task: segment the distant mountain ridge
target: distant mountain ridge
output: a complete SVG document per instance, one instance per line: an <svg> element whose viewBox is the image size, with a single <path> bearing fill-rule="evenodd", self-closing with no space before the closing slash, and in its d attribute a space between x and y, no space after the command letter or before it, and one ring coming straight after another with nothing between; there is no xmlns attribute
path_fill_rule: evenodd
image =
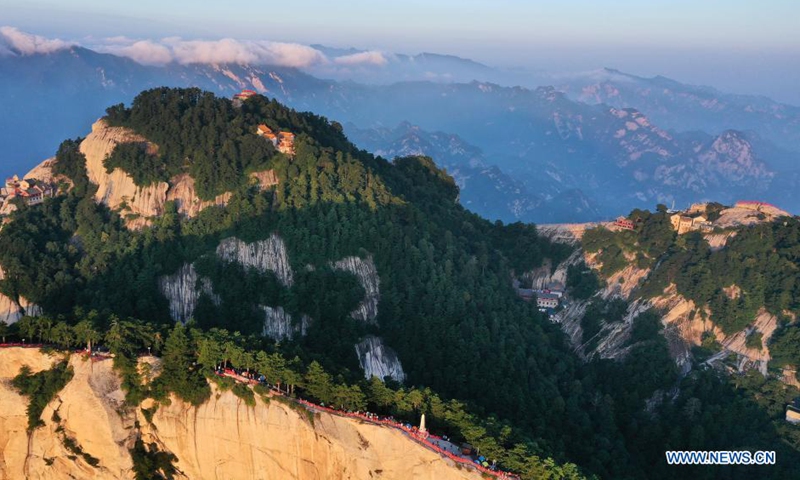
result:
<svg viewBox="0 0 800 480"><path fill-rule="evenodd" d="M647 78L624 73L614 69L606 68L590 73L576 76L560 83L556 81L557 88L563 91L571 98L589 104L606 104L622 108L630 107L639 109L664 128L681 131L702 130L713 134L728 129L752 131L780 147L796 151L800 150L800 107L780 103L763 96L724 93L712 87L689 85L661 76Z"/></svg>
<svg viewBox="0 0 800 480"><path fill-rule="evenodd" d="M428 132L407 122L403 122L393 129L386 128L360 129L351 124L346 125L347 136L357 144L375 154L390 159L397 157L420 155L430 156L454 178L461 189L460 201L465 207L491 218L497 218L509 221L548 222L558 218L576 218L589 219L596 218L599 214L591 200L578 190L567 191L555 197L549 197L539 193L530 192L522 183L506 174L495 165L488 165L482 151L456 135L439 132Z"/></svg>
<svg viewBox="0 0 800 480"><path fill-rule="evenodd" d="M23 172L52 154L59 140L85 132L110 103L129 102L138 90L159 86L196 86L228 97L243 88L254 89L302 111L313 111L350 126L347 131L381 129L409 122L424 131L455 135L482 151L484 169L477 172L470 158L449 155L438 142L449 141L439 133L413 148L432 157L462 179L463 197L478 214L503 220L584 221L609 218L620 211L657 202L685 204L710 199L727 201L754 196L794 211L800 210L800 199L793 193L800 180L797 149L792 150L792 138L800 136L800 115L796 108L756 97L726 95L704 87L692 87L660 77L644 79L605 69L599 76L574 79L567 85L535 88L507 87L488 82L448 83L429 81L408 81L377 86L321 79L294 68L230 64L220 65L171 63L161 67L144 66L128 59L73 46L53 53L1 58L0 84L9 99L0 106L0 138L6 146L1 175ZM388 154L409 149L384 136L382 140L363 147ZM476 66L463 59L425 54L393 61L404 64L434 59ZM351 55L362 51L341 50L330 55ZM695 111L703 113L691 123Z"/></svg>

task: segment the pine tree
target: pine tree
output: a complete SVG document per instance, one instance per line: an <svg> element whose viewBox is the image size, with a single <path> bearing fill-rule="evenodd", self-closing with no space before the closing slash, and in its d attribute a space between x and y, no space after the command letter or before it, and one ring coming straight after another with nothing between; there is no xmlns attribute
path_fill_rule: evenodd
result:
<svg viewBox="0 0 800 480"><path fill-rule="evenodd" d="M162 358L163 362L163 370L158 380L180 398L194 405L199 405L206 401L210 396L211 391L207 382L201 371L196 364L193 349L186 332L185 327L178 321L166 339Z"/></svg>
<svg viewBox="0 0 800 480"><path fill-rule="evenodd" d="M313 398L325 403L330 403L332 399L333 385L331 377L318 362L313 361L309 366L304 378L304 387L306 392Z"/></svg>
<svg viewBox="0 0 800 480"><path fill-rule="evenodd" d="M74 333L77 341L81 343L85 343L87 351L91 351L93 344L97 342L101 337L99 333L93 327L91 320L85 319L77 323L73 328Z"/></svg>

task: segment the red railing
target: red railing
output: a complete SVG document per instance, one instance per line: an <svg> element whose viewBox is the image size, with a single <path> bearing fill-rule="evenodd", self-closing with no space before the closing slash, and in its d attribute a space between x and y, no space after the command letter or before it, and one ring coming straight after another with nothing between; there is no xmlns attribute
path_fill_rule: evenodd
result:
<svg viewBox="0 0 800 480"><path fill-rule="evenodd" d="M475 469L481 472L499 479L515 479L520 478L511 473L488 468L468 458L457 455L438 446L429 440L444 440L440 437L426 432L421 432L415 427L410 428L406 425L396 421L378 417L377 415L367 415L362 413L342 411L319 405L306 400L287 397L285 393L273 387L273 392L298 403L309 409L323 411L329 414L357 419L375 424L382 425L401 430L413 440L434 451L458 463ZM221 373L217 370L216 375L232 378L236 381L252 385L259 384L257 380L241 375L231 369L224 369ZM25 348L42 348L44 344L0 343L0 348L20 347ZM112 358L112 354L93 352L90 358L95 362ZM89 352L83 349L78 352L89 356Z"/></svg>
<svg viewBox="0 0 800 480"><path fill-rule="evenodd" d="M410 428L405 424L373 415L338 410L313 403L307 400L288 397L281 390L271 389L276 393L298 403L311 410L323 411L329 414L357 419L371 423L401 430L413 440L434 451L458 463L475 469L481 472L499 479L515 479L519 477L508 472L490 469L468 458L463 457L446 450L431 442L430 439L443 440L438 436L421 432L415 427ZM222 373L217 372L218 375L229 377L242 383L253 384L258 384L258 381L241 375L230 369L224 369Z"/></svg>

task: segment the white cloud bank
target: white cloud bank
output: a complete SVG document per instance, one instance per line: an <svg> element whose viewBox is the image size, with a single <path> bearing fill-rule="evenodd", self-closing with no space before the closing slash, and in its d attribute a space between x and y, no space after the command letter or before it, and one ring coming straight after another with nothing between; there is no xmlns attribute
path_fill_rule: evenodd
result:
<svg viewBox="0 0 800 480"><path fill-rule="evenodd" d="M146 65L163 65L171 62L173 58L172 52L166 47L148 40L136 41L128 45L123 45L109 46L103 49L105 51L130 58L138 63Z"/></svg>
<svg viewBox="0 0 800 480"><path fill-rule="evenodd" d="M147 65L163 65L175 62L181 64L223 64L227 63L281 66L299 68L326 67L352 67L357 66L380 67L385 65L389 62L383 53L376 51L369 51L329 58L321 51L303 44L265 41L242 41L229 38L218 40L187 40L177 37L166 38L156 41L148 39L134 39L122 36L101 39L86 39L89 43L87 47L97 51L127 57L139 63ZM77 44L58 39L51 39L23 32L13 26L0 27L0 53L30 55L34 54L51 53Z"/></svg>
<svg viewBox="0 0 800 480"><path fill-rule="evenodd" d="M68 48L75 44L58 39L49 39L44 37L23 32L14 27L4 26L0 28L0 50L9 53L16 53L24 55L45 54Z"/></svg>
<svg viewBox="0 0 800 480"><path fill-rule="evenodd" d="M334 59L334 62L340 65L355 66L367 65L382 66L387 64L388 60L383 53L376 51L367 51L338 57Z"/></svg>
<svg viewBox="0 0 800 480"><path fill-rule="evenodd" d="M304 68L332 63L321 51L302 44L264 41L243 41L227 38L219 40L186 40L176 37L166 38L156 42L150 40L130 41L126 42L118 37L92 47L100 51L128 57L140 63L150 65L161 65L173 62L184 64L223 64L228 63L273 65L300 68Z"/></svg>

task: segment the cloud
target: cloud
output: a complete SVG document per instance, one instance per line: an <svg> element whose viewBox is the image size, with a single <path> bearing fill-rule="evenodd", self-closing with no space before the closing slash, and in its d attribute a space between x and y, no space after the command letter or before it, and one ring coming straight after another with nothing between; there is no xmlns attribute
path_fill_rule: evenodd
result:
<svg viewBox="0 0 800 480"><path fill-rule="evenodd" d="M14 27L4 26L0 28L0 51L5 50L12 52L17 52L22 55L45 54L68 48L75 44L58 39L48 39L44 37L23 32Z"/></svg>
<svg viewBox="0 0 800 480"><path fill-rule="evenodd" d="M185 40L178 37L165 38L159 41L143 40L136 41L122 37L106 38L104 43L93 47L99 51L128 57L140 63L151 65L162 65L173 61L182 64L223 64L227 63L273 65L300 68L329 63L327 57L321 52L311 47L299 44L262 41L241 41L227 38L219 40Z"/></svg>
<svg viewBox="0 0 800 480"><path fill-rule="evenodd" d="M389 62L382 52L374 51L367 51L363 52L341 56L334 59L335 64L350 66L365 65L383 66Z"/></svg>
<svg viewBox="0 0 800 480"><path fill-rule="evenodd" d="M383 53L375 51L363 52L336 58L332 61L321 51L303 44L265 41L242 41L229 38L217 40L186 40L179 37L170 37L159 40L143 39L135 39L123 36L117 36L99 39L88 37L83 40L89 43L88 47L100 52L127 57L139 63L147 65L163 65L174 62L181 64L224 64L228 63L262 65L271 65L298 68L333 66L385 65L388 61ZM13 27L0 27L0 55L14 53L21 54L48 53L71 46L75 44L58 39L51 39L23 32Z"/></svg>
<svg viewBox="0 0 800 480"><path fill-rule="evenodd" d="M175 38L164 40L172 50L176 61L183 64L200 63L215 63L264 64L300 68L327 63L327 59L323 53L311 47L299 44L259 41L261 42L245 42L232 39L225 39L214 41L195 40L185 41Z"/></svg>
<svg viewBox="0 0 800 480"><path fill-rule="evenodd" d="M324 64L328 63L327 57L320 51L308 46L292 43L281 43L271 42L266 45L267 54L265 58L271 64L299 68L303 68L319 64Z"/></svg>
<svg viewBox="0 0 800 480"><path fill-rule="evenodd" d="M173 55L169 48L148 40L136 41L129 45L121 46L117 45L101 48L105 52L127 57L141 64L148 65L163 65L173 61Z"/></svg>
<svg viewBox="0 0 800 480"><path fill-rule="evenodd" d="M252 47L251 48L238 41L230 39L224 39L216 41L209 41L197 40L187 41L177 40L169 45L177 62L184 64L201 63L211 64L232 63L250 64L248 63L257 63L259 57Z"/></svg>

